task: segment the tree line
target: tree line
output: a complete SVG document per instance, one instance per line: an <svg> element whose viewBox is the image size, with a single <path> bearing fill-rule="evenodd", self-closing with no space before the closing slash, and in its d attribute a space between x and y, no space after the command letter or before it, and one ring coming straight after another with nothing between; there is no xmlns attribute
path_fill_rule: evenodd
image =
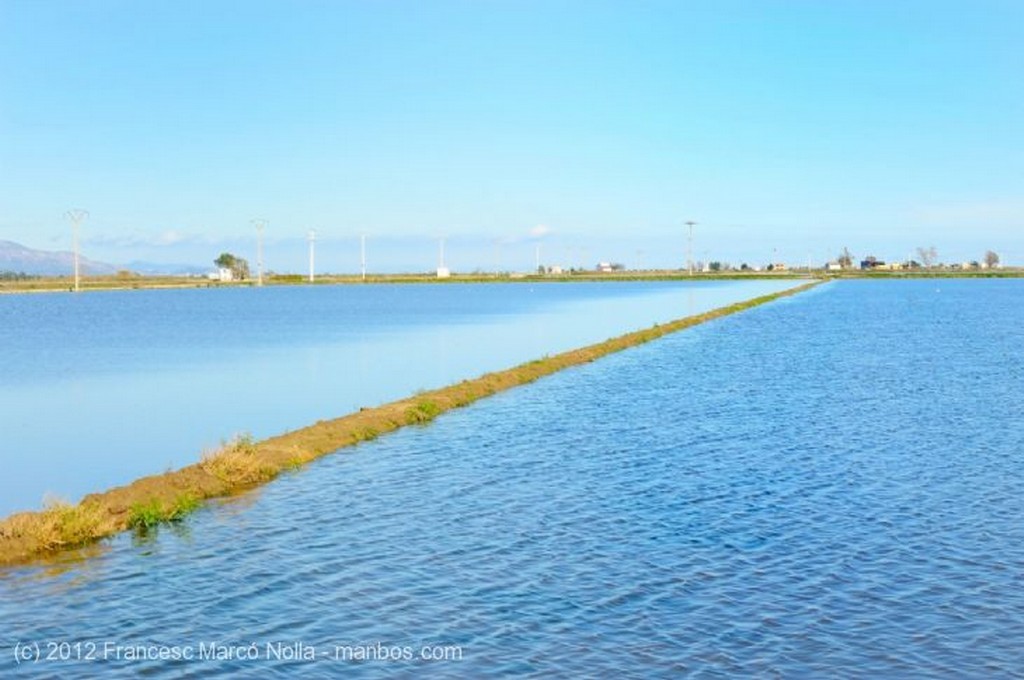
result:
<svg viewBox="0 0 1024 680"><path fill-rule="evenodd" d="M9 281L30 280L28 279L39 278L33 275L28 274L22 271L17 272L8 270L0 270L0 280Z"/></svg>
<svg viewBox="0 0 1024 680"><path fill-rule="evenodd" d="M910 260L907 264L911 267L921 267L928 268L939 265L938 252L934 245L926 247L917 247L916 252L918 260ZM854 257L848 248L844 247L837 257L836 262L843 268L852 268L854 261ZM1000 256L994 250L987 250L981 260L987 268L997 267L1000 263ZM869 256L863 261L872 263L877 262L876 257ZM971 262L972 266L979 267L981 263L975 260Z"/></svg>

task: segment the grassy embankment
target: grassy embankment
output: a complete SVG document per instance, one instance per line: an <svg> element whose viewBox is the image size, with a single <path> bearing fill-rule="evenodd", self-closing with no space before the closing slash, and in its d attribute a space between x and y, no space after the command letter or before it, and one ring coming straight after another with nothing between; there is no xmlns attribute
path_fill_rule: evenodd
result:
<svg viewBox="0 0 1024 680"><path fill-rule="evenodd" d="M82 546L131 528L146 528L165 522L179 520L200 506L204 499L232 495L268 481L333 451L375 438L404 426L427 423L445 412L573 366L591 362L602 357L699 324L807 290L821 282L814 281L790 289L627 334L600 343L537 360L408 398L319 423L258 442L244 436L203 457L199 463L162 474L143 478L128 485L85 497L78 505L52 504L41 511L15 514L0 522L0 565L25 563L61 550Z"/></svg>

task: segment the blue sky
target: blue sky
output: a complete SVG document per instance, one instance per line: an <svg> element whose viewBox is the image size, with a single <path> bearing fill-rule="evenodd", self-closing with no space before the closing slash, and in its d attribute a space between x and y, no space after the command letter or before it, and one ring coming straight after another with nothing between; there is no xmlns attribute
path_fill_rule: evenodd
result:
<svg viewBox="0 0 1024 680"><path fill-rule="evenodd" d="M307 230L318 231L318 262L325 271L354 271L358 266L358 235L366 232L371 271L425 270L437 265L436 237L447 236L448 263L456 270L531 267L539 243L544 262L573 265L611 259L632 266L681 266L686 260L685 220L696 220L694 258L757 263L822 261L846 245L856 254L901 259L917 247L934 245L944 261L976 260L991 247L1007 262L1024 263L1024 7L1020 0L604 2L455 2L0 0L0 237L45 249L69 249L71 231L60 215L77 206L92 213L82 229L86 255L115 263L139 259L206 264L224 249L255 259L254 217L267 219L265 261L271 270L302 270Z"/></svg>

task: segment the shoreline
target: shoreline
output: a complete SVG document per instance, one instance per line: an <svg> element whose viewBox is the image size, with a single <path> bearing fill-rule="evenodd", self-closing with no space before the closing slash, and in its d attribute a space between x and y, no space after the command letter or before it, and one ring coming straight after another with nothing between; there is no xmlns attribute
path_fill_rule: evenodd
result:
<svg viewBox="0 0 1024 680"><path fill-rule="evenodd" d="M689 281L782 280L803 280L810 278L823 281L859 279L878 280L898 280L948 278L965 279L1024 278L1024 268L1008 268L995 270L842 271L838 272L800 269L775 272L696 272L691 276L684 271L660 270L614 272L610 273L586 272L558 275L524 274L453 274L450 278L440 279L430 273L408 274L371 274L364 279L358 274L322 274L312 283L301 275L273 275L266 278L263 287L387 284L442 284L449 285L473 283L525 283ZM127 279L108 277L83 277L80 292L117 291L251 288L261 287L254 281L214 282L199 278L169 277L143 277ZM59 276L17 281L0 281L0 294L73 293L71 280Z"/></svg>
<svg viewBox="0 0 1024 680"><path fill-rule="evenodd" d="M210 281L203 278L175 277L137 277L129 279L110 277L83 277L80 292L151 290L228 289L346 285L391 284L453 284L615 282L773 280L786 279L795 281L819 277L802 271L772 273L768 272L751 272L695 273L692 277L685 272L652 270L641 272L583 272L559 275L539 274L453 274L447 278L439 278L430 273L396 274L373 274L363 278L356 274L321 274L312 282L300 275L274 275L265 277L262 287L254 279L226 282ZM11 281L0 281L0 294L73 293L73 283L65 277L42 277L34 279Z"/></svg>
<svg viewBox="0 0 1024 680"><path fill-rule="evenodd" d="M703 323L818 287L822 280L806 281L801 285L623 335L405 398L317 423L256 442L246 437L238 438L194 464L161 474L143 477L127 485L85 496L78 505L55 504L38 511L22 512L0 519L0 567L28 564L66 550L85 546L130 529L145 529L184 518L208 499L234 495L268 482L284 472L297 469L325 455L407 426L428 423L443 413L571 367L586 364L603 357Z"/></svg>

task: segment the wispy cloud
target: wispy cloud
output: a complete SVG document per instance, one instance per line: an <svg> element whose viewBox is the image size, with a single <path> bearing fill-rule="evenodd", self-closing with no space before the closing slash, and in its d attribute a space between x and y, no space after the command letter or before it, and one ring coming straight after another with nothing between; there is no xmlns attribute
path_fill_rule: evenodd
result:
<svg viewBox="0 0 1024 680"><path fill-rule="evenodd" d="M551 229L547 225L539 224L530 229L528 233L530 239L535 240L540 240L551 234Z"/></svg>
<svg viewBox="0 0 1024 680"><path fill-rule="evenodd" d="M519 243L528 242L540 241L545 239L552 234L552 229L548 226L544 224L537 224L524 232L520 232L513 235L508 235L496 237L487 237L491 243L497 243L501 245L514 245Z"/></svg>
<svg viewBox="0 0 1024 680"><path fill-rule="evenodd" d="M152 243L157 246L171 246L186 242L196 241L196 237L184 234L176 230L166 230L157 235Z"/></svg>
<svg viewBox="0 0 1024 680"><path fill-rule="evenodd" d="M83 242L89 245L116 248L165 248L183 245L202 244L212 244L217 241L200 234L187 233L172 229L156 232L135 231L125 234L93 233L83 237Z"/></svg>
<svg viewBox="0 0 1024 680"><path fill-rule="evenodd" d="M912 215L918 221L927 225L942 226L996 226L1024 226L1024 201L1016 200L995 200L989 201L954 203L922 206L913 211Z"/></svg>

